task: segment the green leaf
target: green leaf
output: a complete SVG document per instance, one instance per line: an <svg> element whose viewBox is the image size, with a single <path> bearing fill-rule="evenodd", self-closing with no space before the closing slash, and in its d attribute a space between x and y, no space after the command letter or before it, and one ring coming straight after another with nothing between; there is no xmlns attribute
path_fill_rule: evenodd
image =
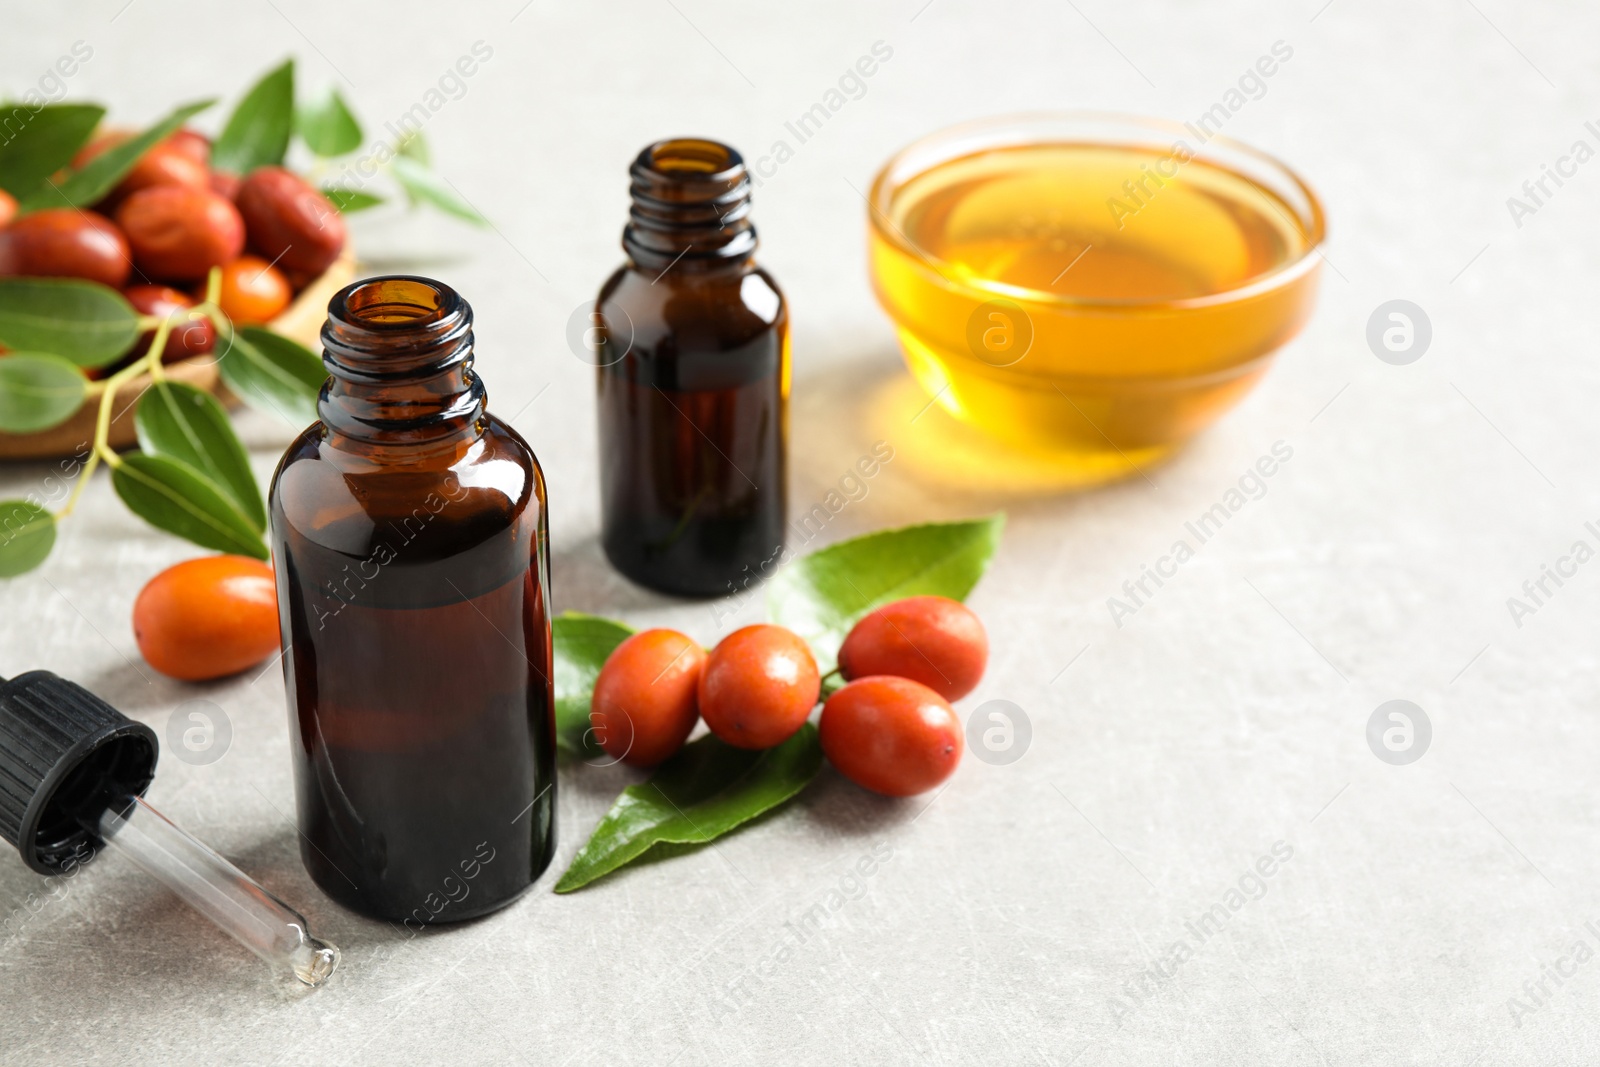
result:
<svg viewBox="0 0 1600 1067"><path fill-rule="evenodd" d="M9 113L2 128L9 139L0 145L0 187L20 201L37 191L52 174L69 165L74 155L88 140L104 115L105 108L87 104L58 104L45 106L33 113L24 105L6 108Z"/></svg>
<svg viewBox="0 0 1600 1067"><path fill-rule="evenodd" d="M810 643L824 672L831 670L840 644L856 622L867 613L893 601L915 595L938 595L963 600L982 576L999 543L1005 515L998 514L985 519L963 522L926 524L884 531L842 542L801 558L781 569L769 586L768 602L771 621L794 630Z"/></svg>
<svg viewBox="0 0 1600 1067"><path fill-rule="evenodd" d="M211 106L214 100L203 100L180 107L135 137L112 147L96 156L82 167L71 172L61 184L44 187L19 204L22 212L52 207L86 207L97 202L110 192L148 150L168 137L194 115Z"/></svg>
<svg viewBox="0 0 1600 1067"><path fill-rule="evenodd" d="M320 358L299 344L262 327L250 326L236 332L228 349L219 362L222 379L234 393L255 408L278 416L290 424L302 427L318 420L316 401L328 374Z"/></svg>
<svg viewBox="0 0 1600 1067"><path fill-rule="evenodd" d="M413 160L425 166L431 165L431 153L423 134L420 130L408 130L396 144L396 153L400 156Z"/></svg>
<svg viewBox="0 0 1600 1067"><path fill-rule="evenodd" d="M223 406L207 392L181 382L163 381L154 384L139 398L134 420L140 447L146 452L180 461L212 481L248 519L257 534L265 533L267 518L263 501L245 450L234 431Z"/></svg>
<svg viewBox="0 0 1600 1067"><path fill-rule="evenodd" d="M0 501L0 578L10 578L34 569L49 555L56 538L56 521L52 514L36 504L20 500Z"/></svg>
<svg viewBox="0 0 1600 1067"><path fill-rule="evenodd" d="M643 783L625 788L555 887L558 894L573 891L661 846L704 844L792 798L816 775L823 759L817 728L806 722L796 734L776 747L757 751L736 748L709 734L691 742Z"/></svg>
<svg viewBox="0 0 1600 1067"><path fill-rule="evenodd" d="M331 87L322 96L298 107L295 117L295 129L312 152L321 157L334 157L353 152L361 146L363 139L361 127L335 87Z"/></svg>
<svg viewBox="0 0 1600 1067"><path fill-rule="evenodd" d="M131 348L138 334L138 314L121 294L105 286L79 279L0 278L0 344L17 351L43 352L61 356L82 367L95 368L113 361Z"/></svg>
<svg viewBox="0 0 1600 1067"><path fill-rule="evenodd" d="M620 623L595 616L566 612L553 621L555 712L558 747L580 758L590 758L604 754L590 731L590 708L595 681L606 659L614 649L635 631Z"/></svg>
<svg viewBox="0 0 1600 1067"><path fill-rule="evenodd" d="M252 87L236 107L212 147L212 168L244 175L260 166L281 164L286 154L294 122L294 66L292 58L268 73Z"/></svg>
<svg viewBox="0 0 1600 1067"><path fill-rule="evenodd" d="M247 516L214 484L186 463L164 456L130 452L112 470L112 486L130 510L154 526L207 548L268 560L269 551Z"/></svg>
<svg viewBox="0 0 1600 1067"><path fill-rule="evenodd" d="M31 433L50 428L66 420L82 406L88 381L76 365L57 356L37 353L13 353L0 358L0 431L12 433Z"/></svg>
<svg viewBox="0 0 1600 1067"><path fill-rule="evenodd" d="M488 225L487 219L468 203L442 178L423 164L407 156L397 156L391 164L395 178L413 201L429 204L442 211L476 225Z"/></svg>
<svg viewBox="0 0 1600 1067"><path fill-rule="evenodd" d="M325 186L320 190L334 205L337 210L344 214L350 214L377 206L385 202L382 198L359 190L337 187Z"/></svg>

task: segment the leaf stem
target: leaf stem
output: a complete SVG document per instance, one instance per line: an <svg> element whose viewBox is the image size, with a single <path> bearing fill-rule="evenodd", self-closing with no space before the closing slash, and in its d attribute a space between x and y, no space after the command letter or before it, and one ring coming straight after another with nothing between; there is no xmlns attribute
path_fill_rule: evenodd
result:
<svg viewBox="0 0 1600 1067"><path fill-rule="evenodd" d="M90 455L67 501L56 515L58 522L71 515L99 462L103 459L112 470L121 465L121 459L109 445L109 436L112 419L112 411L118 391L123 383L142 373L150 373L153 379L160 380L160 356L171 330L170 318L161 318L156 324L154 337L146 353L99 384L99 406L93 443Z"/></svg>

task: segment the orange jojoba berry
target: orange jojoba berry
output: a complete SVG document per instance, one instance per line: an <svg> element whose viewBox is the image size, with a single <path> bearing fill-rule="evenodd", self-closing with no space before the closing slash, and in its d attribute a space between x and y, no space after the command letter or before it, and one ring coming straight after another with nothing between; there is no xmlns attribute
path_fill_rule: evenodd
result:
<svg viewBox="0 0 1600 1067"><path fill-rule="evenodd" d="M783 627L763 624L745 627L727 636L711 652L700 680L698 696L700 714L713 734L733 746L749 749L763 749L777 745L798 731L816 704L820 691L820 677L816 661L803 639Z"/></svg>
<svg viewBox="0 0 1600 1067"><path fill-rule="evenodd" d="M697 687L708 656L704 650L684 634L668 629L652 629L631 635L610 654L596 679L591 702L591 721L595 739L609 756L633 766L648 767L658 765L679 751L698 720Z"/></svg>
<svg viewBox="0 0 1600 1067"><path fill-rule="evenodd" d="M274 266L260 257L245 255L222 267L218 305L234 323L240 325L265 323L282 313L293 297L289 282Z"/></svg>
<svg viewBox="0 0 1600 1067"><path fill-rule="evenodd" d="M978 617L960 602L940 596L918 596L895 601L868 614L856 624L841 647L838 658L841 672L847 680L876 675L889 675L916 680L952 702L971 692L982 678L989 653L986 632Z"/></svg>
<svg viewBox="0 0 1600 1067"><path fill-rule="evenodd" d="M895 797L916 795L941 785L955 771L965 747L961 723L948 702L928 687L902 677L873 676L850 682L831 696L824 707L819 726L822 751L844 776L872 792Z"/></svg>
<svg viewBox="0 0 1600 1067"><path fill-rule="evenodd" d="M134 604L133 627L141 653L149 664L164 675L187 681L207 680L235 674L259 663L279 650L279 632L274 573L266 563L240 556L220 555L189 560L164 570L145 585Z"/></svg>

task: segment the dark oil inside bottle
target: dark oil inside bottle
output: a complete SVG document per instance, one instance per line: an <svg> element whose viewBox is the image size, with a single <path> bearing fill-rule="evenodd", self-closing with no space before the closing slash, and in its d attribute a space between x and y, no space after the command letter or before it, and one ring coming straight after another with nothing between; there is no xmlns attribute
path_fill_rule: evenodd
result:
<svg viewBox="0 0 1600 1067"><path fill-rule="evenodd" d="M679 369L666 361L601 368L599 386L600 420L605 429L600 446L605 523L604 546L615 567L639 582L668 592L699 596L732 594L776 559L784 544L784 397L776 370L778 352L752 353L734 377L750 378L717 388L689 388L669 371Z"/></svg>
<svg viewBox="0 0 1600 1067"><path fill-rule="evenodd" d="M755 233L748 220L750 182L738 153L713 141L663 141L644 150L631 168L633 204L623 242L630 260L606 282L597 301L596 323L612 353L599 361L598 384L602 497L602 544L613 565L634 581L665 592L693 596L728 595L757 579L783 552L785 527L788 360L788 318L784 299L772 277L754 263Z"/></svg>
<svg viewBox="0 0 1600 1067"><path fill-rule="evenodd" d="M470 308L436 283L388 279L354 286L346 321L333 317L323 334L332 379L319 406L323 420L300 436L281 463L271 497L302 856L311 877L334 899L366 915L404 923L409 929L482 915L512 901L543 871L553 852L554 735L544 485L535 459L515 432L483 411L483 389L471 370ZM407 340L404 317L387 333L379 315L387 301L445 304L448 319ZM361 293L361 285L393 287L383 300Z"/></svg>

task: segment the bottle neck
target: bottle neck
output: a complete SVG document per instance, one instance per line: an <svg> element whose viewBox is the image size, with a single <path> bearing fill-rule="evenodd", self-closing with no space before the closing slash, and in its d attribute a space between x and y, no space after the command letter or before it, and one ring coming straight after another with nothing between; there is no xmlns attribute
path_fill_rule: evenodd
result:
<svg viewBox="0 0 1600 1067"><path fill-rule="evenodd" d="M486 400L484 386L472 369L474 341L472 308L455 291L440 283L420 277L386 276L360 281L343 289L330 301L328 317L321 334L324 364L331 376L318 401L319 416L332 434L368 446L422 445L475 436L481 432Z"/></svg>
<svg viewBox="0 0 1600 1067"><path fill-rule="evenodd" d="M732 148L710 140L672 139L646 146L630 167L630 220L623 232L622 246L636 265L648 270L665 271L669 269L706 270L748 262L757 247L756 231L749 220L751 182L742 157Z"/></svg>

